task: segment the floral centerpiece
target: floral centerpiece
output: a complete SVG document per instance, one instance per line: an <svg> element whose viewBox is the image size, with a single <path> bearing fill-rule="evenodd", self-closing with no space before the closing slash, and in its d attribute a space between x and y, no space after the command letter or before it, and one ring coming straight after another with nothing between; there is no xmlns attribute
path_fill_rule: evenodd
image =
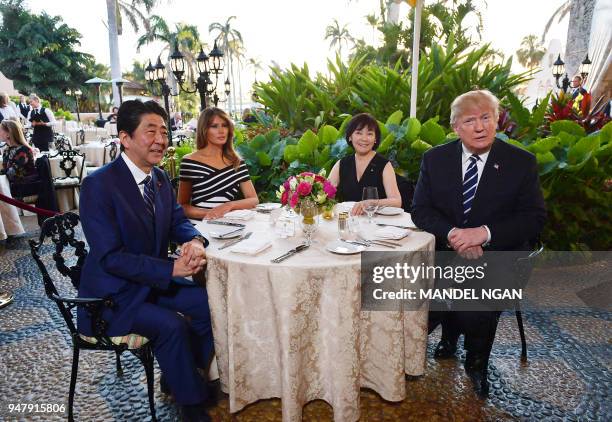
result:
<svg viewBox="0 0 612 422"><path fill-rule="evenodd" d="M284 206L288 204L291 209L295 209L305 202L313 202L322 210L328 210L332 208L335 203L336 187L325 177L326 173L323 168L318 174L310 172L303 172L295 176L291 176L282 184L277 192L277 197Z"/></svg>

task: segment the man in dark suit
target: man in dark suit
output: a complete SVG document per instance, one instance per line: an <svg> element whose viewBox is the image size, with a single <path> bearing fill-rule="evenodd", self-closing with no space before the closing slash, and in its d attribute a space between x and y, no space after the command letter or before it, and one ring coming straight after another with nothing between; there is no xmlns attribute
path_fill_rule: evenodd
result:
<svg viewBox="0 0 612 422"><path fill-rule="evenodd" d="M543 198L540 188L536 159L531 153L495 138L498 118L498 99L488 91L480 90L466 93L456 98L451 106L451 124L460 139L431 149L424 154L413 201L412 218L418 227L435 235L437 251L454 251L455 259L471 261L480 259L485 251L505 251L528 250L530 240L537 238L542 229L546 216ZM453 311L453 303L448 312L430 312L430 333L441 321L442 325L442 338L435 351L435 358L448 358L454 356L459 335L464 333L467 353L465 368L481 398L488 394L487 370L489 357L500 313L499 309L481 308L477 311ZM502 262L497 274L510 271L515 262Z"/></svg>
<svg viewBox="0 0 612 422"><path fill-rule="evenodd" d="M27 119L29 113L31 108L29 104L28 105L25 99L25 96L21 95L20 97L19 110L24 119Z"/></svg>
<svg viewBox="0 0 612 422"><path fill-rule="evenodd" d="M82 269L85 276L79 288L79 297L111 297L116 307L106 310L103 316L108 324L107 335L118 336L134 333L147 337L153 343L154 353L162 372L162 389L166 386L182 408L183 418L188 421L206 421L210 419L203 407L209 396L205 385L196 368L207 368L213 349L212 331L206 289L185 278L200 272L205 264L205 247L208 243L191 224L176 201L171 184L166 174L155 166L161 161L168 144L165 110L155 102L125 101L119 110L117 123L122 149L120 157L84 179L80 199L80 212L83 230L91 249ZM78 313L79 332L92 336L91 320L86 311ZM170 240L182 244L180 257L173 261L168 259L168 244Z"/></svg>

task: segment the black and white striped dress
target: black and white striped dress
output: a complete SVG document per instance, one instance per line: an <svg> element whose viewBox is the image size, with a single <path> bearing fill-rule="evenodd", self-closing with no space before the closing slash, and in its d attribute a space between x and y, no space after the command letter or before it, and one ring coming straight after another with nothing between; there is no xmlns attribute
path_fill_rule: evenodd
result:
<svg viewBox="0 0 612 422"><path fill-rule="evenodd" d="M216 168L195 160L184 158L181 163L179 175L181 181L191 182L192 189L191 205L203 208L213 208L223 203L235 200L240 188L239 184L250 179L249 173L245 163L241 160L237 169L230 165L221 169Z"/></svg>

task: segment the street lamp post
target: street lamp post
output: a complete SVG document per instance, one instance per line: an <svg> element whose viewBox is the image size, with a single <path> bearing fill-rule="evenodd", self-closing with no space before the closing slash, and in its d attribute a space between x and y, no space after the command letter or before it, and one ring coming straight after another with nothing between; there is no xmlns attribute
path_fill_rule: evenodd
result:
<svg viewBox="0 0 612 422"><path fill-rule="evenodd" d="M145 69L145 78L151 86L155 80L160 84L161 90L161 94L164 99L164 103L168 116L167 128L168 132L168 137L171 143L172 141L172 134L169 98L171 91L166 81L167 75L165 67L161 62L160 56L159 56L156 64L153 68L150 61L148 65Z"/></svg>
<svg viewBox="0 0 612 422"><path fill-rule="evenodd" d="M73 91L69 88L66 92L66 95L70 96L74 95L76 106L77 121L80 123L81 122L80 118L79 103L79 98L82 94L82 92L78 89L77 89Z"/></svg>
<svg viewBox="0 0 612 422"><path fill-rule="evenodd" d="M215 106L218 106L219 99L217 92L217 88L219 77L222 73L224 68L223 53L218 47L216 40L214 46L208 56L204 52L202 46L196 60L196 69L199 74L198 78L192 90L184 85L185 79L184 77L187 65L183 55L179 50L177 41L174 45L174 50L170 57L170 66L172 71L178 82L180 89L188 93L194 93L198 92L200 97L200 109L203 110L210 105L209 102L212 95L212 101ZM229 79L224 83L226 95L229 93L230 85ZM211 76L215 77L213 83Z"/></svg>
<svg viewBox="0 0 612 422"><path fill-rule="evenodd" d="M103 127L106 121L103 119L101 110L100 93L100 85L103 83L107 83L110 81L97 77L95 77L84 82L88 84L93 84L96 89L97 94L97 98L99 117L97 121L96 122L96 126L101 127Z"/></svg>
<svg viewBox="0 0 612 422"><path fill-rule="evenodd" d="M556 85L560 90L561 88L565 94L570 86L570 81L568 75L565 71L565 64L561 58L559 53L557 60L553 64L552 72L556 82ZM590 62L587 52L586 58L582 61L579 69L579 73L581 74L583 82L585 81L589 74L591 69L591 60ZM559 86L559 80L564 73L566 73L562 80Z"/></svg>

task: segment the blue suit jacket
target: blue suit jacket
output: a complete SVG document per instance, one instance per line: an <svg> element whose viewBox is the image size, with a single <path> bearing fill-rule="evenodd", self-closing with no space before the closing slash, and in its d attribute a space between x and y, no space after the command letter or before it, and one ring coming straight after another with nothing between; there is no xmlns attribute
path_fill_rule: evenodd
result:
<svg viewBox="0 0 612 422"><path fill-rule="evenodd" d="M467 223L463 225L462 150L460 139L434 148L425 153L422 160L419 178L415 191L412 210L412 219L418 227L436 236L436 249L441 250L447 249L447 234L453 227L466 228L487 225L491 232L491 241L488 250L505 251L525 249L530 241L537 238L543 227L546 217L546 211L540 186L536 159L533 154L495 138L479 182Z"/></svg>
<svg viewBox="0 0 612 422"><path fill-rule="evenodd" d="M152 171L155 194L155 227L151 226L142 195L124 159L120 157L83 180L80 197L80 219L90 250L83 267L78 297L111 297L115 305L113 310L105 310L103 317L109 323L107 334L113 336L128 334L131 330L135 309L146 301L152 289L167 289L171 280L173 263L168 257L168 245L170 240L181 244L200 234L185 217L182 207L178 205L170 182L165 172L157 168ZM78 315L79 332L92 336L91 320L86 311L79 308Z"/></svg>

